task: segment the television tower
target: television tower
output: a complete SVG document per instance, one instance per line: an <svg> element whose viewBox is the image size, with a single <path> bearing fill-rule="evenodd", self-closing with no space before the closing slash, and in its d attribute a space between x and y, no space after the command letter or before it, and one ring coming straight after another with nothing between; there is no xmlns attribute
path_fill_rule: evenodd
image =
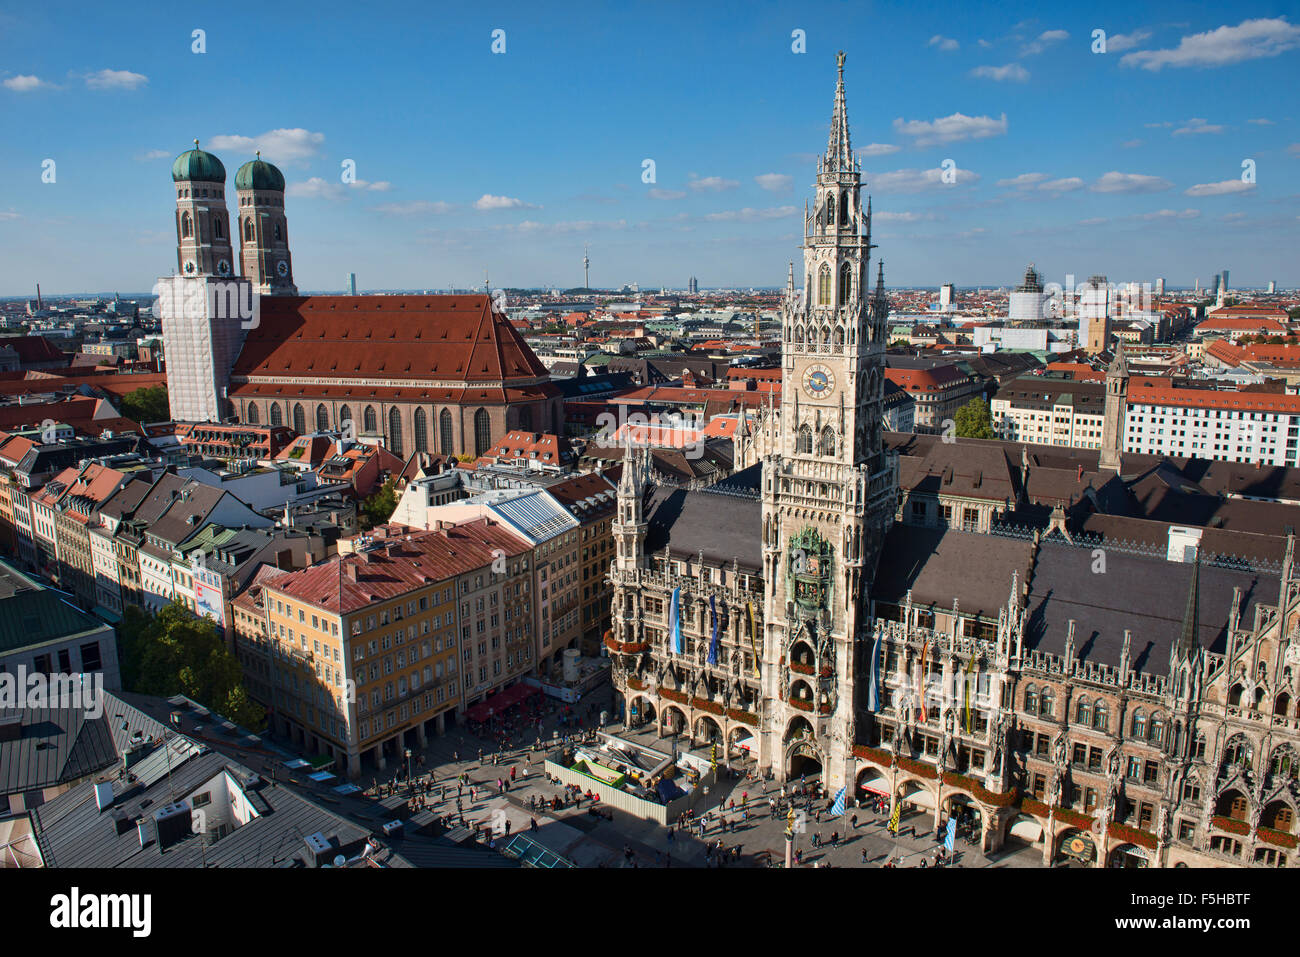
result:
<svg viewBox="0 0 1300 957"><path fill-rule="evenodd" d="M583 261L584 269L584 289L590 291L589 278L589 269L588 244L584 243L584 257Z"/></svg>

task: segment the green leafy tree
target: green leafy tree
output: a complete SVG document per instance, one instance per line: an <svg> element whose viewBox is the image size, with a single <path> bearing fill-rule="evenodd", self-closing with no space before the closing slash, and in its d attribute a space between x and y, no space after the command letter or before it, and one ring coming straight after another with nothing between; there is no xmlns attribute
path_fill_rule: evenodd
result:
<svg viewBox="0 0 1300 957"><path fill-rule="evenodd" d="M168 394L165 386L160 385L136 389L122 397L120 407L123 416L141 423L150 423L167 421L170 417Z"/></svg>
<svg viewBox="0 0 1300 957"><path fill-rule="evenodd" d="M955 418L955 428L957 436L966 438L991 439L995 437L992 425L989 404L983 398L975 398L957 410Z"/></svg>
<svg viewBox="0 0 1300 957"><path fill-rule="evenodd" d="M384 485L363 501L361 507L361 522L364 529L370 529L383 524L389 520L396 508L398 499L394 480L389 479Z"/></svg>
<svg viewBox="0 0 1300 957"><path fill-rule="evenodd" d="M242 684L242 669L209 619L196 617L180 601L174 601L153 616L134 607L127 607L117 629L122 656L122 674L124 686L134 692L165 697L183 694L246 728L259 731L265 721L265 710L249 698Z"/></svg>

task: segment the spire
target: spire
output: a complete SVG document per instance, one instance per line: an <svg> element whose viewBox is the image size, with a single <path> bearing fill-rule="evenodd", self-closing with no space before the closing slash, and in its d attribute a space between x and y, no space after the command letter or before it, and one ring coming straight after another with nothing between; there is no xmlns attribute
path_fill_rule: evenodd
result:
<svg viewBox="0 0 1300 957"><path fill-rule="evenodd" d="M1130 374L1126 360L1123 354L1123 341L1121 338L1117 343L1114 356L1106 372L1107 377L1116 377L1128 378Z"/></svg>
<svg viewBox="0 0 1300 957"><path fill-rule="evenodd" d="M1185 613L1177 647L1178 654L1184 658L1189 657L1200 648L1198 633L1199 619L1199 581L1200 549L1198 545L1195 554Z"/></svg>
<svg viewBox="0 0 1300 957"><path fill-rule="evenodd" d="M883 259L878 261L878 273L875 294L877 299L883 301L885 298L885 291L883 275Z"/></svg>
<svg viewBox="0 0 1300 957"><path fill-rule="evenodd" d="M843 72L845 54L841 50L837 55L838 77L825 166L828 172L845 171L852 171L854 167L852 150L850 140L845 99Z"/></svg>

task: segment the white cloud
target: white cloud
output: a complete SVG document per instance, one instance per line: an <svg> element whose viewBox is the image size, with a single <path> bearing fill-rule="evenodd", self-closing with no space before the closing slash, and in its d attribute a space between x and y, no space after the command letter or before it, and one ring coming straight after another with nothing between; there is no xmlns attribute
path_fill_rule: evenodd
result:
<svg viewBox="0 0 1300 957"><path fill-rule="evenodd" d="M359 189L368 191L385 192L391 190L392 186L391 182L386 181L366 182L368 181L358 179L349 184L351 188Z"/></svg>
<svg viewBox="0 0 1300 957"><path fill-rule="evenodd" d="M1144 127L1149 129L1166 128L1173 126L1174 124L1168 120L1163 122L1157 122L1145 123Z"/></svg>
<svg viewBox="0 0 1300 957"><path fill-rule="evenodd" d="M141 154L136 157L137 160L146 162L158 160L171 157L172 153L168 150L154 149Z"/></svg>
<svg viewBox="0 0 1300 957"><path fill-rule="evenodd" d="M1189 208L1180 211L1171 209L1162 209L1157 211L1140 214L1138 218L1149 221L1155 220L1186 219L1198 218L1201 215L1199 210Z"/></svg>
<svg viewBox="0 0 1300 957"><path fill-rule="evenodd" d="M1270 126L1276 124L1271 119L1265 118L1252 118L1247 120L1248 123L1256 125L1263 125Z"/></svg>
<svg viewBox="0 0 1300 957"><path fill-rule="evenodd" d="M874 156L889 155L900 151L901 147L893 144L873 143L856 151L859 156L865 156L869 157Z"/></svg>
<svg viewBox="0 0 1300 957"><path fill-rule="evenodd" d="M343 198L345 193L343 185L337 181L329 181L319 177L311 177L305 181L288 184L286 188L286 196L291 198L322 199L337 200Z"/></svg>
<svg viewBox="0 0 1300 957"><path fill-rule="evenodd" d="M952 188L957 185L967 185L976 182L980 179L979 175L967 170L953 167L950 175L955 179L953 183L944 182L943 177L945 170L938 168L924 170L910 169L898 170L866 177L875 191L881 193L913 193Z"/></svg>
<svg viewBox="0 0 1300 957"><path fill-rule="evenodd" d="M1110 221L1108 217L1094 217L1079 221L1078 225L1083 226L1092 226L1104 224Z"/></svg>
<svg viewBox="0 0 1300 957"><path fill-rule="evenodd" d="M1016 62L1002 66L980 66L971 71L972 76L991 79L998 81L1024 82L1029 79L1030 73Z"/></svg>
<svg viewBox="0 0 1300 957"><path fill-rule="evenodd" d="M34 75L17 75L3 79L3 87L16 92L28 92L43 88L50 88L51 84Z"/></svg>
<svg viewBox="0 0 1300 957"><path fill-rule="evenodd" d="M1022 47L1021 56L1028 56L1035 55L1042 52L1054 43L1068 39L1069 33L1064 30L1050 30L1042 33L1034 40Z"/></svg>
<svg viewBox="0 0 1300 957"><path fill-rule="evenodd" d="M1138 66L1149 71L1158 71L1165 67L1213 67L1229 65L1252 59L1272 57L1300 46L1300 26L1292 25L1284 18L1260 18L1241 22L1236 26L1221 26L1215 30L1183 37L1176 48L1133 52L1125 55L1120 62L1126 66Z"/></svg>
<svg viewBox="0 0 1300 957"><path fill-rule="evenodd" d="M1004 179L997 181L996 186L1001 187L1022 188L1035 185L1047 179L1047 174L1041 173L1025 173L1012 178Z"/></svg>
<svg viewBox="0 0 1300 957"><path fill-rule="evenodd" d="M1151 32L1147 30L1136 30L1129 34L1117 34L1109 35L1106 40L1106 53L1117 53L1134 47L1143 42L1151 36Z"/></svg>
<svg viewBox="0 0 1300 957"><path fill-rule="evenodd" d="M775 192L782 192L790 190L793 184L793 177L788 174L769 173L759 175L754 177L756 183L765 190Z"/></svg>
<svg viewBox="0 0 1300 957"><path fill-rule="evenodd" d="M1185 190L1185 194L1191 196L1208 196L1227 195L1250 191L1255 188L1255 184L1244 182L1238 178L1213 183L1197 184Z"/></svg>
<svg viewBox="0 0 1300 957"><path fill-rule="evenodd" d="M1184 126L1174 130L1172 135L1207 134L1214 134L1223 132L1224 128L1222 125L1216 125L1208 124L1204 118L1193 118L1188 120Z"/></svg>
<svg viewBox="0 0 1300 957"><path fill-rule="evenodd" d="M145 75L124 70L104 69L93 73L86 74L84 78L87 87L94 89L117 89L134 90L146 84L149 80Z"/></svg>
<svg viewBox="0 0 1300 957"><path fill-rule="evenodd" d="M738 187L739 182L715 176L701 178L692 178L688 184L689 188L695 191L702 191L719 192Z"/></svg>
<svg viewBox="0 0 1300 957"><path fill-rule="evenodd" d="M1171 182L1160 177L1142 174L1135 174L1112 171L1103 175L1090 188L1093 192L1106 193L1142 193L1162 191L1173 187Z"/></svg>
<svg viewBox="0 0 1300 957"><path fill-rule="evenodd" d="M21 218L21 214L11 211L0 211L0 222L15 220Z"/></svg>
<svg viewBox="0 0 1300 957"><path fill-rule="evenodd" d="M798 212L798 207L789 205L771 208L759 209L748 207L738 210L725 211L708 214L703 217L705 221L716 222L754 222L790 217Z"/></svg>
<svg viewBox="0 0 1300 957"><path fill-rule="evenodd" d="M990 48L992 45L992 43L980 37L977 42L981 48Z"/></svg>
<svg viewBox="0 0 1300 957"><path fill-rule="evenodd" d="M1041 184L1037 187L1040 191L1056 193L1073 191L1081 188L1085 185L1083 179L1076 177L1070 177L1047 181Z"/></svg>
<svg viewBox="0 0 1300 957"><path fill-rule="evenodd" d="M658 200L678 200L684 198L687 194L683 191L661 189L656 187L647 191L647 194L650 198Z"/></svg>
<svg viewBox="0 0 1300 957"><path fill-rule="evenodd" d="M397 216L442 215L454 209L454 205L441 201L410 201L412 202L382 204L373 207L374 211L378 212L384 215Z"/></svg>
<svg viewBox="0 0 1300 957"><path fill-rule="evenodd" d="M933 212L926 212L922 213L907 211L893 212L883 211L873 213L873 220L882 223L892 223L896 222L907 223L926 221L935 221L943 218Z"/></svg>
<svg viewBox="0 0 1300 957"><path fill-rule="evenodd" d="M1224 214L1220 218L1221 221L1228 222L1234 222L1246 219L1247 213L1238 211Z"/></svg>
<svg viewBox="0 0 1300 957"><path fill-rule="evenodd" d="M1005 112L997 119L987 116L968 117L960 112L930 121L894 119L893 127L898 133L914 138L914 146L921 147L956 142L969 139L982 139L1006 134L1008 126Z"/></svg>
<svg viewBox="0 0 1300 957"><path fill-rule="evenodd" d="M516 198L489 194L485 194L473 203L474 208L483 211L524 208L529 209L537 209L541 207Z"/></svg>
<svg viewBox="0 0 1300 957"><path fill-rule="evenodd" d="M959 43L956 39L945 37L941 35L934 35L929 41L928 46L937 47L942 51L949 52L959 49Z"/></svg>
<svg viewBox="0 0 1300 957"><path fill-rule="evenodd" d="M627 220L621 219L617 221L565 221L549 224L529 220L516 224L506 224L496 228L509 232L537 234L541 233L558 234L584 233L602 230L620 230L627 227Z"/></svg>
<svg viewBox="0 0 1300 957"><path fill-rule="evenodd" d="M1121 142L1120 147L1127 149L1134 148L1142 145L1144 141L1140 139L1132 139Z"/></svg>
<svg viewBox="0 0 1300 957"><path fill-rule="evenodd" d="M316 155L325 139L324 134L300 128L282 128L268 131L255 137L227 134L214 136L207 145L212 149L251 156L259 150L265 160L274 163L290 163L304 160Z"/></svg>
<svg viewBox="0 0 1300 957"><path fill-rule="evenodd" d="M1287 147L1287 151L1293 155L1300 156L1300 143L1293 143Z"/></svg>

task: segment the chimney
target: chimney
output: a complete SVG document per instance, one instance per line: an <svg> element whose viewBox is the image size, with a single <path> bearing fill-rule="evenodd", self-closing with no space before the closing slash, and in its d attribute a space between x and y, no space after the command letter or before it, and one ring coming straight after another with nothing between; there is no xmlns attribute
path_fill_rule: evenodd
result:
<svg viewBox="0 0 1300 957"><path fill-rule="evenodd" d="M294 567L293 560L293 553L292 548L284 548L276 552L275 557L275 564L277 568L286 571L292 571Z"/></svg>
<svg viewBox="0 0 1300 957"><path fill-rule="evenodd" d="M344 568L347 578L354 583L359 581L359 577L358 568L356 563L345 563Z"/></svg>

